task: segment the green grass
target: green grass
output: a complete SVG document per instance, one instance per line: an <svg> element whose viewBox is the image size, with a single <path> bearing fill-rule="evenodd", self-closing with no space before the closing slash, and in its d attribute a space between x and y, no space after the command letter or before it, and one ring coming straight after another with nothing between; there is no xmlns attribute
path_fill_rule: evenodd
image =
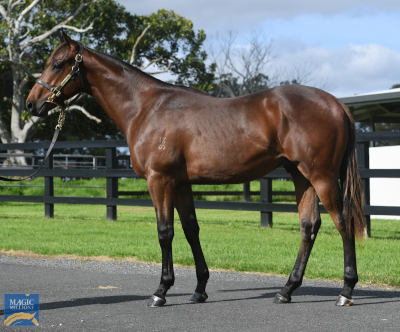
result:
<svg viewBox="0 0 400 332"><path fill-rule="evenodd" d="M83 179L65 182L58 178L54 178L54 196L77 196L102 197L106 196L106 178L88 179ZM0 195L44 195L44 187L29 187L30 186L44 186L44 178L36 178L31 181L23 181L19 184L4 184L0 186ZM119 191L147 191L147 182L142 179L118 179ZM193 191L243 191L243 184L235 185L193 185ZM292 181L287 181L273 180L273 190L278 191L294 191L294 186ZM243 196L196 196L195 199L208 200L239 201L243 200ZM295 202L295 196L273 196L273 202ZM251 191L260 191L260 181L253 181L251 184ZM149 196L122 196L125 198L131 197L150 198ZM252 196L251 201L259 201L259 196ZM86 188L88 187L103 187L101 188ZM20 187L19 185L24 185L28 187Z"/></svg>
<svg viewBox="0 0 400 332"><path fill-rule="evenodd" d="M22 250L44 255L60 255L69 254L81 256L107 256L116 258L135 257L140 261L153 262L160 262L161 256L157 238L155 214L153 208L133 207L118 207L118 222L109 222L105 220L105 206L55 205L55 219L44 219L43 204L0 203L2 213L0 239L0 248L4 250ZM197 213L201 229L200 236L205 256L210 268L290 275L300 244L300 237L297 214L274 213L274 229L260 229L260 217L258 212L207 210L198 209ZM372 238L366 240L364 244L357 244L358 269L361 282L400 287L400 222L392 220L372 220ZM342 241L331 220L327 215L323 215L323 222L306 271L306 278L343 280L343 256ZM190 266L194 264L190 248L185 239L179 221L176 216L175 229L175 237L173 245L175 264Z"/></svg>

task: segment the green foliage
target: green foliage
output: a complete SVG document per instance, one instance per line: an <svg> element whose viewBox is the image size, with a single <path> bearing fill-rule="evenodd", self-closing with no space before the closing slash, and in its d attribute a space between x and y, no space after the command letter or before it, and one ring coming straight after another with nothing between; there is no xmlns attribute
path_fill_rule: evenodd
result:
<svg viewBox="0 0 400 332"><path fill-rule="evenodd" d="M78 33L68 29L66 31L72 37L92 47L101 51L106 51L112 49L115 43L114 40L120 38L125 31L123 24L118 22L123 22L127 19L129 14L125 12L125 8L113 0L102 0L85 9L75 18L68 24L77 28L83 28L93 21L93 29L85 33ZM40 3L31 13L28 23L34 27L28 35L33 37L51 29L55 25L63 21L73 14L82 2L81 0L47 0ZM35 64L37 70L42 71L46 65L46 62L55 48L60 43L57 32L41 42L35 44L31 47L29 59L31 65Z"/></svg>
<svg viewBox="0 0 400 332"><path fill-rule="evenodd" d="M75 33L69 30L65 31L72 37L97 50L119 57L129 61L133 46L146 27L151 23L151 27L140 41L137 47L135 65L140 67L147 62L161 57L163 59L155 64L162 70L168 65L168 61L173 61L171 72L176 75L175 83L210 89L213 78L213 67L207 68L204 62L208 56L202 48L206 36L203 30L195 32L191 21L173 12L162 9L150 15L137 15L126 12L124 7L112 0L103 0L96 3L83 12L69 24L80 28L88 21L94 21L93 29L85 33ZM70 16L80 4L81 0L67 1L45 1L30 19L34 28L30 34L32 36L37 35L51 29L52 26ZM40 43L32 46L31 58L35 60L39 68L43 68L45 63L55 47L59 44L58 35L56 34Z"/></svg>
<svg viewBox="0 0 400 332"><path fill-rule="evenodd" d="M193 29L193 25L191 21L171 11L161 9L156 13L147 16L131 15L127 21L127 27L128 35L126 39L119 40L120 44L119 50L121 53L117 55L125 59L129 58L130 52L134 44L144 29L149 25L151 26L144 38L143 37L137 46L137 55L135 65L140 66L153 59L163 58L155 64L161 69L168 65L168 61L172 61L171 71L176 77L175 83L201 88L208 91L212 86L214 66L207 68L204 62L208 56L202 48L206 36L203 30L200 30L196 33Z"/></svg>
<svg viewBox="0 0 400 332"><path fill-rule="evenodd" d="M0 15L0 36L5 37L7 36L7 30L8 26L6 20L2 17L4 16ZM7 54L7 48L6 38L0 38L0 56L3 56Z"/></svg>
<svg viewBox="0 0 400 332"><path fill-rule="evenodd" d="M165 69L169 61L173 61L170 71L173 75L175 83L209 90L212 86L214 66L207 67L204 63L208 55L203 51L203 44L206 37L203 30L195 32L191 21L173 12L162 9L150 15L138 15L127 12L124 7L114 0L100 0L86 8L67 25L85 29L92 21L94 28L82 34L69 29L64 30L73 38L92 48L121 58L129 62L133 46L147 25L152 24L150 28L140 41L137 47L135 65L140 66L158 58L163 58L154 64L160 69ZM118 139L123 136L118 129L93 98L88 97L79 102L88 112L102 120L100 124L90 120L78 111L73 111L68 114L60 139ZM37 5L29 13L21 26L21 34L28 34L22 43L42 34L72 15L83 1L80 0L44 0ZM55 48L60 43L57 32L39 43L34 44L27 48L22 58L23 64L33 73L42 71L46 67L46 62ZM48 140L51 136L57 120L57 114L41 121L34 132L30 135L29 139ZM12 97L11 71L8 66L1 65L0 79L0 90L1 96ZM7 24L0 16L0 55L7 55L6 46L8 42ZM0 110L3 120L9 125L11 116L7 116L7 103L0 99ZM17 19L23 9L34 0L30 0L20 4L13 13L13 19ZM22 121L29 121L29 114L21 114ZM35 79L30 79L28 86L33 86Z"/></svg>

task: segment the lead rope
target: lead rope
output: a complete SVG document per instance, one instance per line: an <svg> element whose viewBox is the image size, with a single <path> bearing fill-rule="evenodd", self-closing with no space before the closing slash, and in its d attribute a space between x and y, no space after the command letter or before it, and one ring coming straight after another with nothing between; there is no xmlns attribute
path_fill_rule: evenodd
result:
<svg viewBox="0 0 400 332"><path fill-rule="evenodd" d="M54 146L57 140L59 133L60 132L65 121L66 114L63 108L62 107L59 115L58 122L58 123L55 128L55 132L49 148L44 159L39 166L39 168L33 173L27 177L20 179L12 179L0 176L0 180L2 181L17 182L26 180L31 179L35 174L39 172L39 171L44 165L46 161L51 153Z"/></svg>

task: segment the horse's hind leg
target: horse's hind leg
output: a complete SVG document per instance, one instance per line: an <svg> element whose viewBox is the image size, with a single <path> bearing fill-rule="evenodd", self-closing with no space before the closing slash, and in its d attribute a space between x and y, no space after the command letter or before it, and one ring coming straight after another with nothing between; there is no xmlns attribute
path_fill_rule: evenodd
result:
<svg viewBox="0 0 400 332"><path fill-rule="evenodd" d="M162 253L162 271L160 285L148 302L147 306L152 307L159 307L165 304L166 302L165 296L167 292L174 283L175 278L174 276L172 254L172 242L174 235L174 229L173 225L174 219L173 193L174 189L174 180L168 177L163 176L159 174L154 174L148 178L148 186L156 213L159 242Z"/></svg>
<svg viewBox="0 0 400 332"><path fill-rule="evenodd" d="M174 204L178 212L186 238L192 250L193 256L195 261L197 281L197 286L194 293L188 302L195 303L201 303L206 301L208 297L205 291L206 285L209 278L209 271L204 257L199 238L199 228L196 216L192 191L190 184L184 184L177 187L175 193Z"/></svg>
<svg viewBox="0 0 400 332"><path fill-rule="evenodd" d="M337 181L330 178L325 180L320 180L313 183L314 186L322 203L328 211L336 226L343 240L344 260L344 286L338 300L337 300L336 305L341 306L350 306L353 304L352 297L352 293L355 286L358 281L358 278L356 262L355 241L354 234L348 234L346 231L346 222L343 213L343 197ZM351 220L347 220L347 222L351 222Z"/></svg>
<svg viewBox="0 0 400 332"><path fill-rule="evenodd" d="M321 221L318 204L318 197L315 190L309 181L299 172L297 168L293 168L291 172L295 186L296 196L299 214L302 240L299 252L295 264L288 281L281 291L276 294L274 301L276 303L289 303L291 300L291 295L302 283L303 278L307 263L321 223Z"/></svg>

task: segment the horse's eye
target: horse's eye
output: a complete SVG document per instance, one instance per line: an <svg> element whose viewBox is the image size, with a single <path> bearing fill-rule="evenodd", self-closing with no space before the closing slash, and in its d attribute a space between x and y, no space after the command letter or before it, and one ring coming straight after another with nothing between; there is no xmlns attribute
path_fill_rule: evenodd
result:
<svg viewBox="0 0 400 332"><path fill-rule="evenodd" d="M63 63L61 62L57 62L53 65L53 69L61 69L63 67Z"/></svg>

